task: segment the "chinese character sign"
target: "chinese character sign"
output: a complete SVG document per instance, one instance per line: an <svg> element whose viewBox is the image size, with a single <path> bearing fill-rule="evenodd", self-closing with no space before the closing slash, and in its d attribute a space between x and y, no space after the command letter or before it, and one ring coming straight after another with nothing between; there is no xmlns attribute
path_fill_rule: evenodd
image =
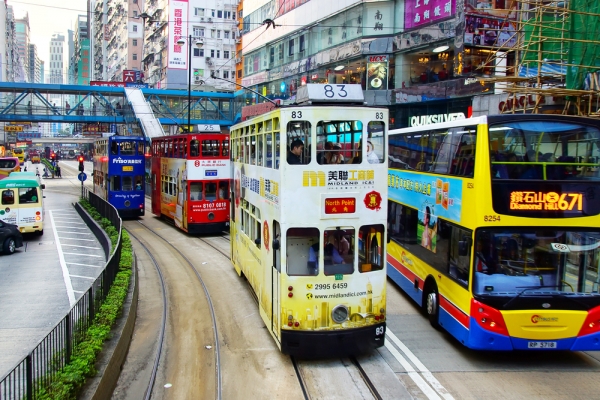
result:
<svg viewBox="0 0 600 400"><path fill-rule="evenodd" d="M188 46L186 45L180 46L177 42L183 37L187 42L188 0L178 0L170 2L169 13L169 34L168 57L168 68L175 69L187 69L187 62L188 56L187 52Z"/></svg>
<svg viewBox="0 0 600 400"><path fill-rule="evenodd" d="M456 0L406 0L405 5L405 29L409 29L426 25L428 25L436 21L450 17L455 14L456 6Z"/></svg>

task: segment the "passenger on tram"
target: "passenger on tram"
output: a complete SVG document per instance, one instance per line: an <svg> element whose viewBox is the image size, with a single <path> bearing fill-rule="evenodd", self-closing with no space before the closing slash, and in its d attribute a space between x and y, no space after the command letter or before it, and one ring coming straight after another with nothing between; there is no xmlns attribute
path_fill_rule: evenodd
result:
<svg viewBox="0 0 600 400"><path fill-rule="evenodd" d="M380 162L379 158L375 152L375 148L371 141L367 141L367 159L368 163L375 164L381 163Z"/></svg>
<svg viewBox="0 0 600 400"><path fill-rule="evenodd" d="M301 158L304 148L304 143L299 139L294 139L290 145L290 150L288 151L287 160L288 164L303 164Z"/></svg>
<svg viewBox="0 0 600 400"><path fill-rule="evenodd" d="M136 183L135 188L135 190L142 190L141 180L140 182L139 179Z"/></svg>

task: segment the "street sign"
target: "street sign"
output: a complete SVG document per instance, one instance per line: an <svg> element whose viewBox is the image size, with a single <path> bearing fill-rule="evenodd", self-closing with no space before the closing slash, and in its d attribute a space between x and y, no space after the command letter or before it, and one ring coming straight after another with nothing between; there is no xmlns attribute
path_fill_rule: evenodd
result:
<svg viewBox="0 0 600 400"><path fill-rule="evenodd" d="M22 132L23 130L23 126L7 125L8 126L4 126L4 131L7 132Z"/></svg>
<svg viewBox="0 0 600 400"><path fill-rule="evenodd" d="M80 172L78 175L78 181L79 179L82 183L87 179L87 175L83 172Z"/></svg>

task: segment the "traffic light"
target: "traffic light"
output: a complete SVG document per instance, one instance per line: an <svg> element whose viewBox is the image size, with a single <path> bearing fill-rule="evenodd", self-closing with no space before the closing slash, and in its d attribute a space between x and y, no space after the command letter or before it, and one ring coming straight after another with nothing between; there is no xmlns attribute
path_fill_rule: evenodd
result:
<svg viewBox="0 0 600 400"><path fill-rule="evenodd" d="M83 172L84 170L84 158L81 154L79 157L78 155L79 167L79 171Z"/></svg>
<svg viewBox="0 0 600 400"><path fill-rule="evenodd" d="M50 158L53 162L54 161L56 160L56 153L51 153Z"/></svg>

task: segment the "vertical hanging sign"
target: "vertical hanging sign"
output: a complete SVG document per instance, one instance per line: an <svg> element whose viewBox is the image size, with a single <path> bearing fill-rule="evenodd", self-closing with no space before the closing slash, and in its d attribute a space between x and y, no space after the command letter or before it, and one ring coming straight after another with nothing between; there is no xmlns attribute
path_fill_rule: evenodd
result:
<svg viewBox="0 0 600 400"><path fill-rule="evenodd" d="M170 1L168 29L169 33L168 58L168 68L175 69L187 69L187 63L188 57L187 53L188 19L188 0L176 0L174 1ZM176 42L182 38L186 39L186 43L182 46Z"/></svg>

